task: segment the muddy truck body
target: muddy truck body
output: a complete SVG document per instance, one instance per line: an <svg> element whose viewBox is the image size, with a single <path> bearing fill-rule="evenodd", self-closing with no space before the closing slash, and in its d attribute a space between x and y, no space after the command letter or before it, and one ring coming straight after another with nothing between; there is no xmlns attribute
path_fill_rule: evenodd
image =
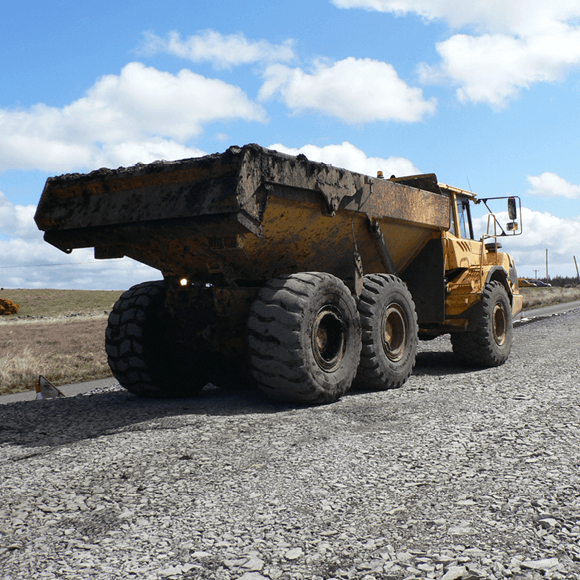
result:
<svg viewBox="0 0 580 580"><path fill-rule="evenodd" d="M315 404L335 401L352 386L380 390L402 386L413 370L419 340L450 334L454 353L476 366L498 366L508 358L512 341L512 318L522 307L513 258L499 250L498 237L518 231L516 198L507 199L511 221L505 231L491 212L488 217L488 232L479 240L473 239L470 205L479 201L474 194L439 183L434 174L386 179L361 174L251 145L204 157L49 178L34 217L47 242L69 254L75 248L93 247L97 260L128 257L160 270L164 279L140 284L123 293L109 316L105 342L111 371L123 387L136 394L147 396L190 396L209 382L219 385L251 381L272 398Z"/></svg>

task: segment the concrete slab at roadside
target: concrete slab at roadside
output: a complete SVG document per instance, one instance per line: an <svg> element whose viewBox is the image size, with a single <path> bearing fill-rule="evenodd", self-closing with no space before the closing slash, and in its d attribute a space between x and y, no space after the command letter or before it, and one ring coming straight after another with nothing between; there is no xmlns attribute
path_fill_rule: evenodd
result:
<svg viewBox="0 0 580 580"><path fill-rule="evenodd" d="M523 320L551 316L555 314L561 314L573 309L580 308L580 301L570 301L572 302L559 303L539 308L527 310L524 311L514 318L514 323Z"/></svg>
<svg viewBox="0 0 580 580"><path fill-rule="evenodd" d="M66 385L57 387L67 397L73 396L89 392L95 389L107 386L119 385L115 378L109 378ZM25 392L9 394L0 396L0 404L7 404L15 402L28 401L32 401L36 400L36 390L25 391Z"/></svg>

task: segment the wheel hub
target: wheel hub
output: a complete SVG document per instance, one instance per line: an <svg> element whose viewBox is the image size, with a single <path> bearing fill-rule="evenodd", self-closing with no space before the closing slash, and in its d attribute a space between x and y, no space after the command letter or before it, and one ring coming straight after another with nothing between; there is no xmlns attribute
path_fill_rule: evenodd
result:
<svg viewBox="0 0 580 580"><path fill-rule="evenodd" d="M493 336L495 341L499 346L503 345L506 339L507 331L507 316L502 304L498 303L494 306L492 319L493 331Z"/></svg>
<svg viewBox="0 0 580 580"><path fill-rule="evenodd" d="M316 362L320 368L327 372L331 372L337 369L343 358L345 350L346 340L346 326L338 309L330 305L327 305L320 309L315 319L312 331L312 348Z"/></svg>
<svg viewBox="0 0 580 580"><path fill-rule="evenodd" d="M403 358L405 351L407 332L407 325L405 315L403 309L397 304L393 303L386 308L382 319L382 343L385 354L392 361L397 362Z"/></svg>

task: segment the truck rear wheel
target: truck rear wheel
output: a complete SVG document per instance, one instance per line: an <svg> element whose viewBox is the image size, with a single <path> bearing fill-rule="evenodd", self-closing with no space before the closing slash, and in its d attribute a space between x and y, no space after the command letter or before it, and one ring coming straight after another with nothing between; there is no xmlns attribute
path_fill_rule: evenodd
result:
<svg viewBox="0 0 580 580"><path fill-rule="evenodd" d="M257 298L252 305L248 321L248 336L249 358L252 374L259 388L269 396L276 399L313 404L331 403L339 399L350 387L355 376L359 361L361 346L361 329L355 301L350 292L341 280L328 273L301 273L274 279L261 289Z"/></svg>
<svg viewBox="0 0 580 580"><path fill-rule="evenodd" d="M362 330L362 344L361 359L355 383L359 387L377 390L385 390L399 387L408 379L414 366L417 352L418 332L417 317L412 297L404 282L393 275L373 274L364 277L363 291L360 296L358 305Z"/></svg>
<svg viewBox="0 0 580 580"><path fill-rule="evenodd" d="M504 286L499 281L492 281L485 286L482 297L482 315L475 330L462 333L451 333L451 339L453 351L456 355L474 365L486 367L494 367L502 365L508 359L511 349L513 334L512 318L510 302Z"/></svg>
<svg viewBox="0 0 580 580"><path fill-rule="evenodd" d="M109 317L105 343L109 365L115 377L124 388L137 395L159 397L189 396L201 390L207 381L201 370L193 372L183 366L192 361L184 361L175 355L174 338L168 328L168 317L164 314L163 306L165 295L165 286L163 280L139 284L124 292L115 304Z"/></svg>

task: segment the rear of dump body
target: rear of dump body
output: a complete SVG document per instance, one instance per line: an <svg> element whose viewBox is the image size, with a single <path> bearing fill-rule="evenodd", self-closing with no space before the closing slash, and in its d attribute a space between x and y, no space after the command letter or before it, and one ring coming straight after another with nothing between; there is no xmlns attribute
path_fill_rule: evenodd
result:
<svg viewBox="0 0 580 580"><path fill-rule="evenodd" d="M127 256L160 270L164 276L225 285L259 282L283 275L307 271L328 272L342 279L353 279L355 270L353 255L360 255L365 273L391 270L401 275L428 243L449 228L450 212L449 199L439 193L435 175L424 176L419 188L376 178L268 150L256 145L229 148L225 153L175 162L159 162L114 170L100 170L84 175L74 174L51 178L47 182L35 216L38 227L45 232L45 240L66 252L75 248L94 247L97 259ZM383 248L391 262L387 266L376 241L377 225L384 238ZM438 277L443 278L442 263Z"/></svg>

